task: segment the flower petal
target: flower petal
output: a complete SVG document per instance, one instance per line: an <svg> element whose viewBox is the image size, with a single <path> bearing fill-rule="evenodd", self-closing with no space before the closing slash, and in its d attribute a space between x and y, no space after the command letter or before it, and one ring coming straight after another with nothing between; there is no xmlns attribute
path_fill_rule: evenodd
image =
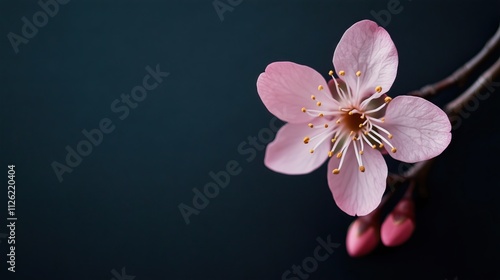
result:
<svg viewBox="0 0 500 280"><path fill-rule="evenodd" d="M336 71L345 71L345 76L339 76L355 91L359 80L359 84L358 101L370 96L375 93L379 96L388 91L391 87L396 77L398 64L398 56L396 48L388 32L374 22L369 20L358 21L345 32L335 50L333 58L333 63ZM375 89L379 85L382 89L380 93L376 93ZM357 71L361 71L361 75L359 78L355 75Z"/></svg>
<svg viewBox="0 0 500 280"><path fill-rule="evenodd" d="M323 128L311 128L306 124L285 124L277 133L275 140L267 146L264 162L267 167L272 170L280 173L292 175L305 174L309 173L322 165L328 156L328 152L330 148L331 133L320 134L328 131ZM308 144L303 143L306 136L311 139ZM311 123L319 125L320 118ZM313 154L309 152L319 143ZM317 139L313 137L318 136Z"/></svg>
<svg viewBox="0 0 500 280"><path fill-rule="evenodd" d="M336 102L331 98L327 98L327 95L331 96L328 86L324 78L312 68L291 62L275 62L268 65L264 73L261 73L257 81L257 89L260 97L266 107L272 114L284 121L292 123L302 123L310 121L315 117L301 111L302 107L317 109L316 104L319 100L324 104L322 108L331 103ZM315 95L318 100L312 100L310 95ZM317 87L321 85L324 89L319 91Z"/></svg>
<svg viewBox="0 0 500 280"><path fill-rule="evenodd" d="M386 188L386 179L388 171L387 166L381 153L375 149L367 148L362 155L363 164L365 168L365 172L360 172L357 160L353 151L349 151L343 156L346 156L339 174L332 174L332 170L338 168L339 164L339 159L333 156L328 165L328 184L338 207L351 216L357 215L361 216L366 215L373 211L380 203L383 194Z"/></svg>
<svg viewBox="0 0 500 280"><path fill-rule="evenodd" d="M441 154L451 141L451 124L446 114L438 107L432 103L422 98L411 96L398 96L391 101L388 105L383 126L387 130L394 136L390 141L397 149L396 153L388 152L392 157L401 161L412 163L429 159ZM386 145L386 148L389 152L391 148Z"/></svg>

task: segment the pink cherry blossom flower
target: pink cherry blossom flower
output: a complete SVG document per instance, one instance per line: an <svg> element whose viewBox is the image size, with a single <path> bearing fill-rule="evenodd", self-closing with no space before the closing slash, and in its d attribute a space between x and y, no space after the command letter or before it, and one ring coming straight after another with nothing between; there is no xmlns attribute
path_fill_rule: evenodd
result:
<svg viewBox="0 0 500 280"><path fill-rule="evenodd" d="M287 123L278 132L275 140L266 147L265 165L272 170L286 174L306 174L318 168L329 158L328 169L328 184L338 207L350 215L366 215L376 208L380 202L386 186L387 166L381 153L383 148L395 159L411 163L429 159L442 153L451 140L451 125L447 116L440 108L421 98L410 96L399 96L392 99L386 95L395 80L398 64L398 56L395 46L386 30L367 19L354 24L344 34L336 48L333 57L333 65L338 74L338 78L330 71L332 79L329 83L316 71L309 67L290 62L275 62L270 64L258 78L257 87L260 98L271 113Z"/></svg>

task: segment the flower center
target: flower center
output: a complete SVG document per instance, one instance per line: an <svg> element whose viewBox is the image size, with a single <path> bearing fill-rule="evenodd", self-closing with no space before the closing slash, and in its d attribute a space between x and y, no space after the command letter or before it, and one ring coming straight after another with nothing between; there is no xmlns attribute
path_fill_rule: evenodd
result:
<svg viewBox="0 0 500 280"><path fill-rule="evenodd" d="M304 144L309 144L310 140L316 142L310 151L311 155L316 148L327 140L331 140L331 148L327 155L330 157L335 156L340 159L338 167L331 172L334 174L339 174L343 164L345 157L352 146L359 167L359 171L365 172L365 168L363 164L363 156L365 144L374 149L383 148L387 144L390 148L391 153L395 153L397 150L392 144L390 140L393 136L384 126L385 118L380 116L381 111L392 99L387 96L372 109L373 104L377 104L377 102L373 102L378 96L374 93L380 93L382 90L381 86L376 86L372 95L364 100L360 100L359 92L361 71L356 72L357 81L356 88L346 84L344 90L339 84L333 74L331 70L329 74L335 83L338 96L338 100L333 98L329 92L325 91L323 86L319 85L317 89L325 94L317 97L312 94L311 99L314 104L312 108L303 107L301 111L317 118L315 119L323 119L324 123L320 125L309 123L308 126L312 129L323 129L313 137L306 136L303 140ZM339 71L340 77L349 74L344 71Z"/></svg>
<svg viewBox="0 0 500 280"><path fill-rule="evenodd" d="M357 113L352 113L352 111L348 111L350 112L344 114L342 122L343 122L345 127L350 131L358 132L362 127L365 120L365 119L361 114Z"/></svg>

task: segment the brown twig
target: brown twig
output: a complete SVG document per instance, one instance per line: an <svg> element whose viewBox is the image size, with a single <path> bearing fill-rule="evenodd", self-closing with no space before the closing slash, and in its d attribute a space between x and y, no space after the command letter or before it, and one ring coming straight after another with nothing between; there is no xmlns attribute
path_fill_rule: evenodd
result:
<svg viewBox="0 0 500 280"><path fill-rule="evenodd" d="M470 87L459 96L445 106L445 110L448 114L457 113L472 99L476 97L481 91L486 89L491 92L495 90L492 86L498 86L500 83L495 84L495 82L500 76L500 58L495 63L478 78Z"/></svg>
<svg viewBox="0 0 500 280"><path fill-rule="evenodd" d="M443 90L455 85L460 85L464 84L467 79L471 74L473 72L494 54L497 49L500 49L500 25L496 32L493 36L485 45L481 51L465 64L454 72L454 73L444 79L433 84L427 85L418 90L411 92L410 95L418 96L424 98L428 98Z"/></svg>

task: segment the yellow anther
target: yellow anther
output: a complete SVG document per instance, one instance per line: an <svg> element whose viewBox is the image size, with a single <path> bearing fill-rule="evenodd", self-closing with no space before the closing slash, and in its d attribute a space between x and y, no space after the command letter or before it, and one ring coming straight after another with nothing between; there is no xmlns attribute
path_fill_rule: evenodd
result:
<svg viewBox="0 0 500 280"><path fill-rule="evenodd" d="M318 101L316 105L319 106L321 106L322 103Z"/></svg>
<svg viewBox="0 0 500 280"><path fill-rule="evenodd" d="M323 117L325 115L323 113L319 113L318 115L319 117Z"/></svg>
<svg viewBox="0 0 500 280"><path fill-rule="evenodd" d="M328 124L324 124L324 127L327 128L330 126Z"/></svg>
<svg viewBox="0 0 500 280"><path fill-rule="evenodd" d="M384 103L389 103L392 99L393 98L386 96L388 97L385 97L384 101L386 102Z"/></svg>
<svg viewBox="0 0 500 280"><path fill-rule="evenodd" d="M385 122L385 118L381 118L381 121L384 122Z"/></svg>
<svg viewBox="0 0 500 280"><path fill-rule="evenodd" d="M345 71L341 70L340 72L339 70L339 75L342 76L346 75L345 74Z"/></svg>
<svg viewBox="0 0 500 280"><path fill-rule="evenodd" d="M356 136L353 136L352 139L354 141L358 140Z"/></svg>
<svg viewBox="0 0 500 280"><path fill-rule="evenodd" d="M379 146L379 148L383 148L384 146L384 144L382 142Z"/></svg>
<svg viewBox="0 0 500 280"><path fill-rule="evenodd" d="M354 114L353 111L349 111L348 113L349 115L353 115Z"/></svg>
<svg viewBox="0 0 500 280"><path fill-rule="evenodd" d="M335 169L331 172L334 174L339 174L340 172L340 170L339 169Z"/></svg>
<svg viewBox="0 0 500 280"><path fill-rule="evenodd" d="M362 119L366 118L365 117L365 115L363 114L359 117Z"/></svg>
<svg viewBox="0 0 500 280"><path fill-rule="evenodd" d="M375 89L376 92L379 93L382 91L382 87L381 86L377 86Z"/></svg>
<svg viewBox="0 0 500 280"><path fill-rule="evenodd" d="M301 108L301 111L305 113L307 111L305 107Z"/></svg>
<svg viewBox="0 0 500 280"><path fill-rule="evenodd" d="M341 120L339 118L336 122L336 124L340 124Z"/></svg>
<svg viewBox="0 0 500 280"><path fill-rule="evenodd" d="M355 73L357 77L360 77L361 75L361 71L358 71Z"/></svg>
<svg viewBox="0 0 500 280"><path fill-rule="evenodd" d="M333 76L334 73L331 69L328 73L329 76Z"/></svg>
<svg viewBox="0 0 500 280"><path fill-rule="evenodd" d="M331 151L328 152L328 157L332 157L333 156L333 152Z"/></svg>
<svg viewBox="0 0 500 280"><path fill-rule="evenodd" d="M310 140L310 138L309 137L305 137L303 141L305 143L303 144L308 144Z"/></svg>
<svg viewBox="0 0 500 280"><path fill-rule="evenodd" d="M363 155L364 153L363 149L362 151L361 149L359 152L360 155Z"/></svg>
<svg viewBox="0 0 500 280"><path fill-rule="evenodd" d="M392 134L388 134L388 138L391 139L393 138L393 135Z"/></svg>
<svg viewBox="0 0 500 280"><path fill-rule="evenodd" d="M314 100L316 99L315 95L311 95L311 99Z"/></svg>
<svg viewBox="0 0 500 280"><path fill-rule="evenodd" d="M325 88L321 85L319 85L318 88L318 90L322 90Z"/></svg>
<svg viewBox="0 0 500 280"><path fill-rule="evenodd" d="M354 133L354 131L351 131L349 135L352 136Z"/></svg>
<svg viewBox="0 0 500 280"><path fill-rule="evenodd" d="M311 148L310 153L313 154L314 152L313 148L312 150Z"/></svg>
<svg viewBox="0 0 500 280"><path fill-rule="evenodd" d="M311 128L313 128L315 126L311 123L310 123L307 125Z"/></svg>
<svg viewBox="0 0 500 280"><path fill-rule="evenodd" d="M365 172L365 167L361 165L360 167L359 165L359 169L361 172Z"/></svg>
<svg viewBox="0 0 500 280"><path fill-rule="evenodd" d="M368 131L364 131L364 135L368 135L370 133Z"/></svg>
<svg viewBox="0 0 500 280"><path fill-rule="evenodd" d="M394 146L391 150L392 153L396 153L397 151L397 150Z"/></svg>
<svg viewBox="0 0 500 280"><path fill-rule="evenodd" d="M376 149L377 147L374 143L372 146L373 149Z"/></svg>
<svg viewBox="0 0 500 280"><path fill-rule="evenodd" d="M336 156L337 158L341 158L342 156L342 152L339 152Z"/></svg>
<svg viewBox="0 0 500 280"><path fill-rule="evenodd" d="M332 138L331 141L333 144L337 139L336 138Z"/></svg>
<svg viewBox="0 0 500 280"><path fill-rule="evenodd" d="M359 124L358 127L361 128L363 127L363 124Z"/></svg>

